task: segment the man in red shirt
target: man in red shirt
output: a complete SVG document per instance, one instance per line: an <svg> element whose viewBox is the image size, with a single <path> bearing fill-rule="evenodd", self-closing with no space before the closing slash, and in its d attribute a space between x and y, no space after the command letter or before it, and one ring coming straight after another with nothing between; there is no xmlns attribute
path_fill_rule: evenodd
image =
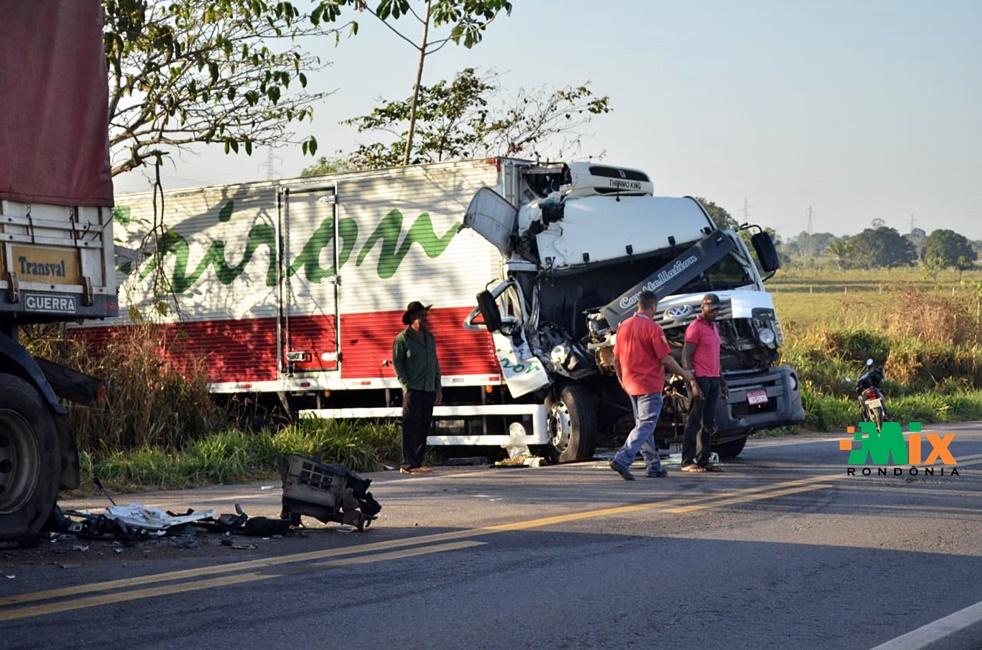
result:
<svg viewBox="0 0 982 650"><path fill-rule="evenodd" d="M720 362L720 351L721 343L716 321L721 303L717 294L709 293L704 296L700 313L686 330L682 355L682 366L693 371L695 378L690 384L692 399L687 424L684 432L681 459L681 471L689 472L723 471L709 461L712 434L716 427L717 410L720 396L728 397L728 390L722 376Z"/></svg>
<svg viewBox="0 0 982 650"><path fill-rule="evenodd" d="M617 329L614 350L614 367L619 381L630 399L635 419L635 425L624 444L611 461L609 466L626 480L635 480L630 468L640 450L646 465L646 477L667 477L667 470L663 469L654 442L654 432L662 405L665 374L665 368L689 381L693 380L693 374L679 365L674 359L662 328L653 320L657 305L657 295L650 291L642 291L639 296L636 314L622 323Z"/></svg>

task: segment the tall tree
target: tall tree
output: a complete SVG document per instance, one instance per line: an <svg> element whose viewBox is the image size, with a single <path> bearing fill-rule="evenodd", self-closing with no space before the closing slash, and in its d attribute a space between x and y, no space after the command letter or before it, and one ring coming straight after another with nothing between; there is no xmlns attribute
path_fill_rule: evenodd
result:
<svg viewBox="0 0 982 650"><path fill-rule="evenodd" d="M718 228L723 229L735 230L740 224L733 218L727 210L711 201L700 197L694 197L703 207L716 224Z"/></svg>
<svg viewBox="0 0 982 650"><path fill-rule="evenodd" d="M912 243L892 228L882 226L875 228L868 228L850 239L851 258L853 263L863 268L874 268L907 266L916 263L916 251Z"/></svg>
<svg viewBox="0 0 982 650"><path fill-rule="evenodd" d="M817 257L825 254L828 246L834 238L833 234L825 232L813 234L803 230L797 237L796 241L799 255L806 257Z"/></svg>
<svg viewBox="0 0 982 650"><path fill-rule="evenodd" d="M959 267L959 259L963 257L960 267L970 268L977 258L977 254L973 247L972 242L962 235L948 229L939 229L932 232L925 241L924 260L931 266L936 266L942 268Z"/></svg>
<svg viewBox="0 0 982 650"><path fill-rule="evenodd" d="M409 107L408 128L405 139L402 163L406 165L410 164L417 119L417 110L426 58L451 42L469 49L480 42L488 25L503 11L510 15L512 3L507 0L421 0L415 4L422 5L419 10L415 9L413 0L378 0L373 8L367 0L328 0L320 3L315 13L315 20L323 14L326 19L335 20L339 14L339 6L352 4L357 10L367 12L379 20L397 36L417 51L417 64L414 84ZM419 30L418 40L414 40L395 26L402 17L411 19ZM445 28L440 36L434 34L439 28Z"/></svg>
<svg viewBox="0 0 982 650"><path fill-rule="evenodd" d="M348 159L355 168L381 168L405 163L414 164L459 158L499 155L536 157L558 137L564 138L559 150L579 148L580 133L576 130L597 115L610 112L609 97L597 96L585 85L557 90L520 91L517 97L502 99L498 73L490 72L480 77L472 67L459 72L452 82L441 81L432 86L419 88L417 119L417 137L413 142L407 161L403 140L407 122L412 119L412 98L384 102L367 115L346 120L361 132L383 132L396 136L394 141L362 144Z"/></svg>
<svg viewBox="0 0 982 650"><path fill-rule="evenodd" d="M826 247L826 251L835 258L839 270L844 269L848 263L852 252L849 237L837 237L832 239Z"/></svg>
<svg viewBox="0 0 982 650"><path fill-rule="evenodd" d="M913 228L910 233L904 235L914 246L917 253L918 259L922 259L923 255L923 252L927 237L927 233L921 228Z"/></svg>
<svg viewBox="0 0 982 650"><path fill-rule="evenodd" d="M274 0L104 0L104 39L110 78L110 144L114 154L113 175L139 167L168 151L196 143L223 143L227 152L252 152L255 147L293 141L294 135L288 131L289 123L312 119L313 104L327 94L306 92L307 74L321 67L321 62L301 48L296 39L300 36L324 33L291 3ZM315 153L317 141L311 136L300 143L304 152Z"/></svg>

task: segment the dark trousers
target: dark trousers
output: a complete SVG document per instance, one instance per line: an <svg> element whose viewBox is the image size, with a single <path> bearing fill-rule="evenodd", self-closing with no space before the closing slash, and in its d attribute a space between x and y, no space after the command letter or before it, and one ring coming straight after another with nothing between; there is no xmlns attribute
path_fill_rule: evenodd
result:
<svg viewBox="0 0 982 650"><path fill-rule="evenodd" d="M406 390L403 395L402 428L403 466L407 468L414 468L422 466L425 454L426 440L431 426L433 410L436 398L436 392Z"/></svg>
<svg viewBox="0 0 982 650"><path fill-rule="evenodd" d="M721 390L721 385L719 377L697 377L696 380L703 398L692 400L687 422L684 432L681 456L681 462L682 466L694 463L705 467L709 462L709 457L711 450L711 435L716 431L717 411Z"/></svg>

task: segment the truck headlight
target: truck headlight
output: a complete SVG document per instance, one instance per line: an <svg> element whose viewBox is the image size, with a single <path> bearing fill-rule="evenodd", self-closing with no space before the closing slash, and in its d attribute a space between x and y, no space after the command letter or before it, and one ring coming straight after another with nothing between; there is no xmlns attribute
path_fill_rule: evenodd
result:
<svg viewBox="0 0 982 650"><path fill-rule="evenodd" d="M769 328L765 327L758 330L758 338L760 342L764 345L769 347L773 347L776 340L776 335L774 331Z"/></svg>

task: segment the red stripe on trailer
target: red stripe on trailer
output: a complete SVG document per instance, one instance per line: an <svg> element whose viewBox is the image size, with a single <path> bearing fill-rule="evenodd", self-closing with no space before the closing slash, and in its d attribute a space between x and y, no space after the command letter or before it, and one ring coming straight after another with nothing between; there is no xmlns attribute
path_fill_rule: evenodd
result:
<svg viewBox="0 0 982 650"><path fill-rule="evenodd" d="M204 361L211 383L224 383L273 381L277 379L276 340L276 318L187 322L161 326L160 356L183 367L197 360ZM342 380L395 378L391 363L393 338L405 327L401 322L402 310L396 311L341 315ZM490 375L499 369L492 337L484 332L471 332L463 329L462 323L470 308L432 308L430 312L429 322L437 342L442 375L479 375L482 381L487 377L497 381L500 376ZM307 352L309 361L294 364L298 370L314 371L336 369L337 347L333 316L297 316L289 319L289 325L283 331L286 352ZM107 344L121 331L132 327L124 327L76 329L76 334L83 337L97 348Z"/></svg>

